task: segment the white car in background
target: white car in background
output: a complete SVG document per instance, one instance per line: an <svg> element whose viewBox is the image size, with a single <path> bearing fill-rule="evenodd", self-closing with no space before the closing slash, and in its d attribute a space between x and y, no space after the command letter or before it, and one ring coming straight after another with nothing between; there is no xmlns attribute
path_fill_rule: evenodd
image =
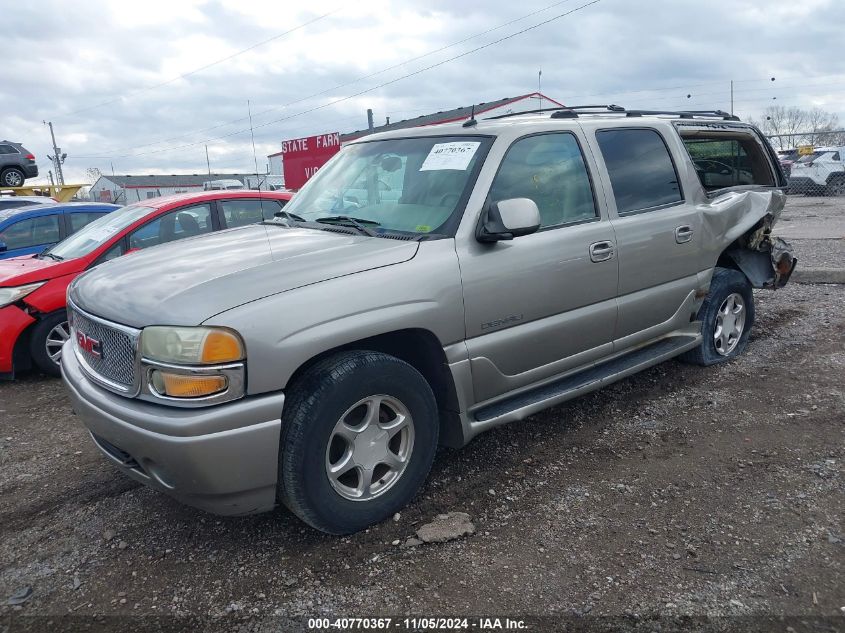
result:
<svg viewBox="0 0 845 633"><path fill-rule="evenodd" d="M242 190L246 189L245 185L240 181L236 179L221 179L219 180L207 181L203 183L203 190L206 191L231 190Z"/></svg>
<svg viewBox="0 0 845 633"><path fill-rule="evenodd" d="M802 156L792 164L789 180L789 193L803 193L809 195L845 195L845 147L822 147L814 150L812 154Z"/></svg>

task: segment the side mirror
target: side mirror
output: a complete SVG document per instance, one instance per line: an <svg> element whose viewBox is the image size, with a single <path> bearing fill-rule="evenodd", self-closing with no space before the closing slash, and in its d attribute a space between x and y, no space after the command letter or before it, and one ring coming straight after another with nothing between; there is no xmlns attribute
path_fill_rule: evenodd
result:
<svg viewBox="0 0 845 633"><path fill-rule="evenodd" d="M508 240L533 233L539 229L541 222L539 210L535 202L527 198L513 198L492 203L484 213L476 231L476 239L481 242L494 242L502 240Z"/></svg>
<svg viewBox="0 0 845 633"><path fill-rule="evenodd" d="M7 245L5 242L1 241L0 242L0 253L6 252L7 250Z"/></svg>

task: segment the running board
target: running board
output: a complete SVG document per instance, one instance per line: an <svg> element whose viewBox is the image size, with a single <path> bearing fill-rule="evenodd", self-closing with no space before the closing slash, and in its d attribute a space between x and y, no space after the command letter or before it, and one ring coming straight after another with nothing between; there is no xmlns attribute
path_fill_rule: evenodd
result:
<svg viewBox="0 0 845 633"><path fill-rule="evenodd" d="M672 336L551 382L482 407L473 412L474 421L473 425L479 432L485 428L524 418L539 411L604 386L671 358L697 346L701 341L701 335L694 336Z"/></svg>

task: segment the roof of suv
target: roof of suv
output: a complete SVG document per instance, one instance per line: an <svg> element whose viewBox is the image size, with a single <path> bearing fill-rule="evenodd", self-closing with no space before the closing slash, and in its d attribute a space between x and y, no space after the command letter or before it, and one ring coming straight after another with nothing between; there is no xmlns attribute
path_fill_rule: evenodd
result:
<svg viewBox="0 0 845 633"><path fill-rule="evenodd" d="M481 135L497 136L506 133L513 133L515 128L521 129L534 127L543 130L576 127L584 123L599 123L611 126L615 123L623 123L628 126L646 123L653 125L682 121L686 123L719 121L728 125L746 127L750 125L726 113L718 111L708 112L679 112L611 110L585 111L575 108L561 108L535 112L515 113L497 117L475 119L475 124L468 125L472 120L455 122L389 131L362 137L354 142L406 137Z"/></svg>

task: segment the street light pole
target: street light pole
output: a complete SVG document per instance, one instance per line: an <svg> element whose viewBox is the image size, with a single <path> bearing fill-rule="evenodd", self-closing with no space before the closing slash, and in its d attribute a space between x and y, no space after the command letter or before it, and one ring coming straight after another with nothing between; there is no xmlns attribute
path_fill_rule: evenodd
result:
<svg viewBox="0 0 845 633"><path fill-rule="evenodd" d="M60 153L60 148L57 146L54 132L52 122L46 122L50 130L54 154L53 157L57 180L59 185L64 185L64 180L62 168L62 157Z"/></svg>

